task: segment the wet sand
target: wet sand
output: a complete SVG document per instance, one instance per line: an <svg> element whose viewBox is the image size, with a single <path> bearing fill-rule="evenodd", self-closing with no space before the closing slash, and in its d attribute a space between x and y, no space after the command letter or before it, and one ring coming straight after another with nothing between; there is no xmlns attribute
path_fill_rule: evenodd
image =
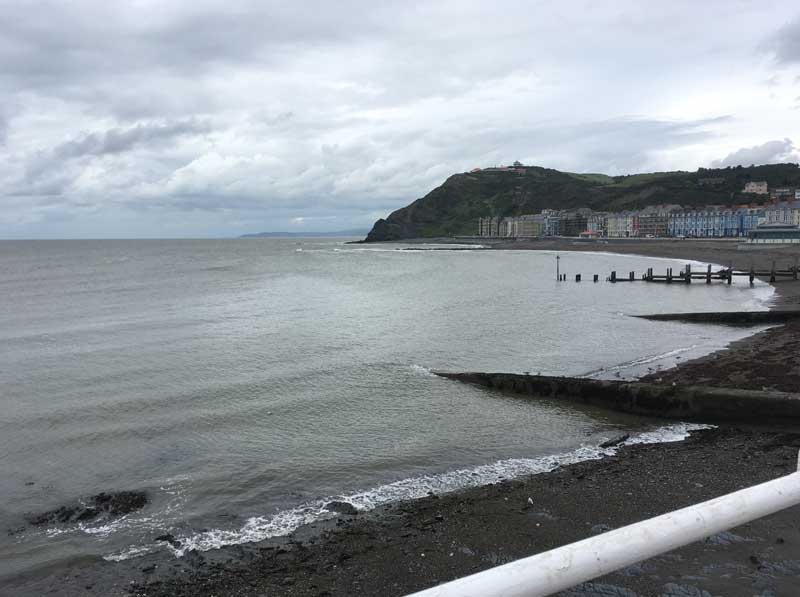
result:
<svg viewBox="0 0 800 597"><path fill-rule="evenodd" d="M444 495L400 503L367 514L343 515L334 521L299 530L293 537L187 555L179 561L164 553L122 562L77 562L69 570L0 590L0 594L188 595L402 595L784 475L796 469L800 429L739 426L695 432L684 442L624 447L613 457L566 466L549 473ZM800 585L800 507L795 507L647 561L561 594L569 596L752 596L795 596ZM728 349L653 376L661 383L688 383L797 392L800 385L800 323L794 321L733 344ZM671 242L592 246L559 243L534 248L552 250L593 250L690 259L749 268L750 264L734 260L735 246L716 243ZM800 283L780 282L778 307L789 308L800 303ZM792 259L800 250L768 252L752 257L757 268L768 267L773 258Z"/></svg>

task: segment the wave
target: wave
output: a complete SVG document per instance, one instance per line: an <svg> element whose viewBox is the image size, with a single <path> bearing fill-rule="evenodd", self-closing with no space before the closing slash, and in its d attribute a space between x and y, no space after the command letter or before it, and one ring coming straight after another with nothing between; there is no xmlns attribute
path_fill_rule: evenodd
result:
<svg viewBox="0 0 800 597"><path fill-rule="evenodd" d="M533 458L519 458L503 460L480 466L401 480L363 491L311 501L269 516L259 516L248 519L242 527L234 530L215 529L177 538L180 546L174 547L164 543L133 546L121 552L104 556L108 561L122 561L161 549L170 549L178 558L192 550L207 551L231 545L256 542L275 537L286 536L304 525L334 517L335 513L325 508L332 501L346 502L365 512L393 502L422 498L432 493L441 494L524 476L549 472L559 467L584 461L597 460L614 455L621 446L673 442L686 439L692 431L713 428L713 425L676 423L653 430L639 433L616 446L607 448L585 445L569 452Z"/></svg>
<svg viewBox="0 0 800 597"><path fill-rule="evenodd" d="M428 377L436 377L436 376L431 369L420 365L415 364L411 364L408 368L416 373Z"/></svg>

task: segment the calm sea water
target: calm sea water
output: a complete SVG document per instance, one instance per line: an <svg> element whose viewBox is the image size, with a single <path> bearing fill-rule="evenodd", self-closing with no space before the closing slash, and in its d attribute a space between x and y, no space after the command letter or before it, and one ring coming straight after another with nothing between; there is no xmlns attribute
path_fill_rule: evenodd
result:
<svg viewBox="0 0 800 597"><path fill-rule="evenodd" d="M539 252L398 250L400 245L348 246L340 239L251 239L180 241L9 241L0 243L0 529L24 527L24 514L50 509L102 491L145 489L153 500L144 510L107 525L87 524L0 534L0 579L83 557L127 558L168 546L153 543L154 537L169 530L191 547L202 549L283 534L326 515L323 504L334 495L363 507L547 469L558 462L598 455L596 445L619 429L650 430L653 422L503 396L436 377L431 369L627 376L721 347L745 332L718 327L652 322L626 317L632 313L763 308L771 289L758 286L555 283L555 255ZM587 253L561 255L562 272L590 274L682 266L674 261Z"/></svg>

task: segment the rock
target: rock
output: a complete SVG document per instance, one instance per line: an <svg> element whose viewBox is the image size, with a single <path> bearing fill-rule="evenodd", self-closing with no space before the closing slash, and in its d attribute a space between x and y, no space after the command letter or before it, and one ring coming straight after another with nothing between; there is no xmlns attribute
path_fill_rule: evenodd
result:
<svg viewBox="0 0 800 597"><path fill-rule="evenodd" d="M142 508L148 503L147 493L140 491L123 491L112 493L101 493L91 497L84 502L73 505L60 507L56 509L37 514L32 514L25 517L31 525L38 526L60 523L72 523L93 520L99 517L107 518L121 516Z"/></svg>
<svg viewBox="0 0 800 597"><path fill-rule="evenodd" d="M334 512L341 514L348 515L357 515L359 511L356 507L349 503L341 501L332 501L325 505L325 509Z"/></svg>
<svg viewBox="0 0 800 597"><path fill-rule="evenodd" d="M166 533L155 538L154 540L158 542L160 541L167 542L171 542L175 540L175 536L170 533Z"/></svg>
<svg viewBox="0 0 800 597"><path fill-rule="evenodd" d="M157 542L165 542L175 548L179 548L181 546L181 542L174 537L171 533L167 533L159 536L154 539Z"/></svg>
<svg viewBox="0 0 800 597"><path fill-rule="evenodd" d="M629 439L630 435L629 434L625 434L609 440L600 444L600 448L608 448L616 446L620 444Z"/></svg>

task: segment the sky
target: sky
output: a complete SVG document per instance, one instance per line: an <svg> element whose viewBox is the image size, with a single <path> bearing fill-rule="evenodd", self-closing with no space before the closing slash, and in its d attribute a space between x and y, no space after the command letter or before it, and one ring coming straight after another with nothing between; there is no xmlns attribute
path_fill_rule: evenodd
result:
<svg viewBox="0 0 800 597"><path fill-rule="evenodd" d="M453 173L517 161L569 171L615 174L800 160L800 5L793 1L675 0L521 2L419 1L125 0L0 0L0 238L77 238L222 237L262 231L312 232L364 228L436 187Z"/></svg>

